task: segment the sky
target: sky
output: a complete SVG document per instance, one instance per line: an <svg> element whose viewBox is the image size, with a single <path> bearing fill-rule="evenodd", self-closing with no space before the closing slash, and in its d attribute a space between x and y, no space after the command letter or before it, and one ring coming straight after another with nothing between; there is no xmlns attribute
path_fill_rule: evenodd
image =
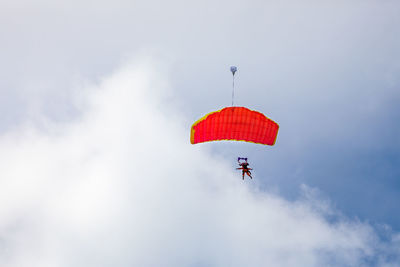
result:
<svg viewBox="0 0 400 267"><path fill-rule="evenodd" d="M400 107L400 51L400 4L396 1L196 1L58 1L5 1L0 2L0 74L0 164L0 266L396 266L400 260L400 220L398 204L400 200ZM232 76L229 70L230 65L238 66L235 82L235 104L262 112L281 125L277 141L273 148L248 143L220 142L191 145L189 139L191 124L206 113L231 105ZM254 171L254 179L242 181L235 169L237 156L247 156Z"/></svg>

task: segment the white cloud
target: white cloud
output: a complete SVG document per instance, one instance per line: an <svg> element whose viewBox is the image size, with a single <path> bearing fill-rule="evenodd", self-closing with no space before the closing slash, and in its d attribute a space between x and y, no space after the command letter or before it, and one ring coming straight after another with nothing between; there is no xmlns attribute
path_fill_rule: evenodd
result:
<svg viewBox="0 0 400 267"><path fill-rule="evenodd" d="M370 225L341 217L334 224L324 217L332 213L327 202L320 206L313 191L304 187L306 200L290 202L274 194L258 191L255 181L242 181L239 174L230 169L230 163L210 153L206 145L193 146L189 144L189 129L184 117L166 103L171 98L163 72L148 63L126 66L96 85L86 86L75 93L81 116L69 122L57 123L37 114L32 120L0 136L0 266L12 266L221 266L360 266L377 257L376 252L384 246ZM392 259L382 259L382 265ZM399 255L397 250L390 255Z"/></svg>

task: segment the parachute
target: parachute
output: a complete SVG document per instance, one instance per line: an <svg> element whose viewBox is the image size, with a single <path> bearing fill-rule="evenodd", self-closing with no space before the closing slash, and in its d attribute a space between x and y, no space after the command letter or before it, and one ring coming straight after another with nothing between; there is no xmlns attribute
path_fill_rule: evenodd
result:
<svg viewBox="0 0 400 267"><path fill-rule="evenodd" d="M244 107L232 107L234 106L224 108L218 111L212 112L206 115L194 123L191 128L191 133L190 140L192 144L203 143L201 142L228 140L249 142L266 145L274 145L276 140L279 127L278 124L261 113Z"/></svg>
<svg viewBox="0 0 400 267"><path fill-rule="evenodd" d="M278 124L261 113L247 108L234 106L234 78L238 68L235 66L231 66L230 69L232 73L232 106L207 114L192 125L190 139L191 143L194 144L211 141L229 140L250 142L258 144L269 145L274 145L276 140L279 127Z"/></svg>

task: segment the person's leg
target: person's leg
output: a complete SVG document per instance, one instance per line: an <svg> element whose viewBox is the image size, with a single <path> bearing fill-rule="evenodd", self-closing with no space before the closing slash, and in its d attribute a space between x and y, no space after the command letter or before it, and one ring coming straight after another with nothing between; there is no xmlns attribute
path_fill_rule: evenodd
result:
<svg viewBox="0 0 400 267"><path fill-rule="evenodd" d="M251 172L249 171L247 171L247 175L252 179Z"/></svg>

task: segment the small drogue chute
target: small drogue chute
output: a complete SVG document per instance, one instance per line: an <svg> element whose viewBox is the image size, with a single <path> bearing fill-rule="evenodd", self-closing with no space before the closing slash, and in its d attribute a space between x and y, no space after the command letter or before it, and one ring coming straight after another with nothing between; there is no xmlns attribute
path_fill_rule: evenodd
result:
<svg viewBox="0 0 400 267"><path fill-rule="evenodd" d="M236 71L237 71L237 67L235 66L231 66L230 69L233 75L235 75Z"/></svg>

